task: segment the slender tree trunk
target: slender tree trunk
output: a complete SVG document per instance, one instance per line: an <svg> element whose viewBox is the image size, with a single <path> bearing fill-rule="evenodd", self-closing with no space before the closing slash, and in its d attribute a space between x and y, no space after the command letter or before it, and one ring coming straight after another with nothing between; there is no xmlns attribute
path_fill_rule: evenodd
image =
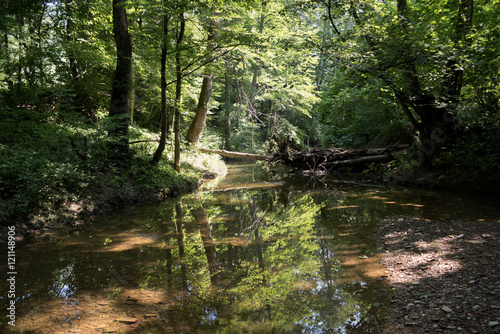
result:
<svg viewBox="0 0 500 334"><path fill-rule="evenodd" d="M161 57L161 115L160 120L161 122L160 127L161 131L160 136L160 142L156 151L153 157L153 163L158 163L160 160L163 152L165 148L168 131L168 117L167 113L166 90L166 63L168 43L168 31L169 17L165 15L163 18L163 39Z"/></svg>
<svg viewBox="0 0 500 334"><path fill-rule="evenodd" d="M186 138L189 143L196 144L205 126L212 91L214 76L211 72L211 70L208 66L203 76L203 80L198 103L195 116L190 125ZM211 19L208 30L208 47L210 51L207 59L213 58L212 52L217 46L216 40L218 31L217 28L217 24L215 20Z"/></svg>
<svg viewBox="0 0 500 334"><path fill-rule="evenodd" d="M225 62L225 107L224 105L226 122L225 127L225 141L224 146L225 150L231 150L231 104L230 91L231 85L230 68L230 64L227 59Z"/></svg>
<svg viewBox="0 0 500 334"><path fill-rule="evenodd" d="M6 74L8 89L9 94L5 94L5 102L7 106L15 106L14 89L15 85L14 74L14 67L9 66L4 70L6 70ZM4 46L3 51L6 58L6 63L10 63L12 57L10 52L8 32L6 30L4 33Z"/></svg>
<svg viewBox="0 0 500 334"><path fill-rule="evenodd" d="M198 105L195 116L193 120L190 125L186 139L189 143L195 144L197 143L206 124L206 120L212 91L214 75L210 73L204 74Z"/></svg>
<svg viewBox="0 0 500 334"><path fill-rule="evenodd" d="M73 11L72 0L66 0L66 4L65 8L66 12L66 30L67 40L71 43L74 39L73 34L74 30ZM76 80L78 73L76 63L75 52L71 49L68 53L69 64L70 76L72 80Z"/></svg>
<svg viewBox="0 0 500 334"><path fill-rule="evenodd" d="M255 65L252 80L252 88L250 98L250 108L251 110L255 110L255 100L257 93L257 89L258 79L261 70L259 65ZM259 21L259 34L263 33L265 21L265 16L266 16L263 12L260 16Z"/></svg>
<svg viewBox="0 0 500 334"><path fill-rule="evenodd" d="M23 71L21 63L23 56L24 56L22 51L20 50L23 50L23 44L20 40L24 38L22 33L23 31L24 21L25 21L23 17L19 17L19 28L16 35L16 40L20 42L18 42L19 53L17 57L17 63L16 74L17 78L16 91L17 96L20 96L22 87L22 77Z"/></svg>
<svg viewBox="0 0 500 334"><path fill-rule="evenodd" d="M180 57L180 45L184 37L185 23L184 12L180 16L180 26L176 46L175 61L176 59L176 93L174 107L175 122L174 127L175 138L174 155L174 169L179 173L181 169L180 148L181 141L180 138L180 130L181 114L180 107L182 95L182 75Z"/></svg>
<svg viewBox="0 0 500 334"><path fill-rule="evenodd" d="M134 120L135 98L135 68L134 63L133 52L131 56L130 78L129 104L129 125L133 125ZM134 37L131 33L130 35L130 39L133 46L134 41ZM131 20L129 22L131 26L134 22L135 21Z"/></svg>
<svg viewBox="0 0 500 334"><path fill-rule="evenodd" d="M176 85L176 94L174 110L174 134L175 138L174 151L174 169L178 172L180 172L181 168L180 148L181 144L180 133L181 111L180 113L181 93L181 87L182 79L180 74L179 76L180 70L180 66L179 57L177 53L176 55L177 80Z"/></svg>
<svg viewBox="0 0 500 334"><path fill-rule="evenodd" d="M130 92L129 105L130 125L133 125L134 121L135 100L135 74L133 58L132 56L131 73L131 81ZM132 39L132 43L133 41L133 37Z"/></svg>
<svg viewBox="0 0 500 334"><path fill-rule="evenodd" d="M126 0L113 0L113 30L116 43L117 53L117 65L112 83L111 104L109 116L112 121L108 133L113 140L112 148L113 152L111 154L114 159L125 161L129 156L128 137L129 115L129 101L131 74L132 42L128 30L128 26L126 10L124 6Z"/></svg>

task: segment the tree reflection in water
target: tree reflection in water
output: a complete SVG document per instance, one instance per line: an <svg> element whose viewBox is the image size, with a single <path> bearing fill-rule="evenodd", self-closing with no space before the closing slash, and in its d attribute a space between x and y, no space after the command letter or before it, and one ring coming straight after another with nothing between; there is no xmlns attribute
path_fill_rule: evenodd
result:
<svg viewBox="0 0 500 334"><path fill-rule="evenodd" d="M371 294L367 297L364 281L355 281L342 285L336 284L337 277L341 272L340 260L336 257L332 230L322 225L324 204L305 193L273 188L262 191L249 188L222 192L203 193L185 197L171 209L170 219L161 223L163 231L166 261L163 270L165 275L175 279L161 280L169 285L172 281L179 283L176 289L187 291L170 312L169 320L178 323L181 329L193 325L201 330L216 330L221 333L246 331L255 332L299 332L318 333L377 326L376 310L372 307ZM156 288L162 282L151 280L143 287Z"/></svg>
<svg viewBox="0 0 500 334"><path fill-rule="evenodd" d="M55 236L51 242L27 245L18 255L23 274L18 276L23 298L18 301L19 328L27 331L42 328L49 330L62 319L72 321L74 329L99 327L128 333L201 332L238 333L242 332L275 333L297 332L316 333L331 332L366 333L381 332L379 320L387 299L380 273L372 274L373 268L382 268L378 262L372 232L376 230L378 219L397 214L416 214L423 208L416 206L394 206L393 202L410 203L407 199L394 196L388 201L375 191L324 188L324 183L313 187L303 182L302 187L292 183L259 181L251 183L238 183L229 187L200 192L164 202L142 206L96 219L89 227L68 235ZM119 318L125 315L137 321L135 325L119 324ZM49 309L48 313L39 312L38 309Z"/></svg>

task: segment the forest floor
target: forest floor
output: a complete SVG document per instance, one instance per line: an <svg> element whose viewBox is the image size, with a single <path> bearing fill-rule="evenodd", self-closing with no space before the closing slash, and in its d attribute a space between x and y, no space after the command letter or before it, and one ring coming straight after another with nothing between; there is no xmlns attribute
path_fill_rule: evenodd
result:
<svg viewBox="0 0 500 334"><path fill-rule="evenodd" d="M441 222L414 218L394 217L383 221L376 235L379 245L383 250L382 264L387 268L387 281L392 289L391 304L389 308L386 333L500 333L500 246L500 222L470 221Z"/></svg>

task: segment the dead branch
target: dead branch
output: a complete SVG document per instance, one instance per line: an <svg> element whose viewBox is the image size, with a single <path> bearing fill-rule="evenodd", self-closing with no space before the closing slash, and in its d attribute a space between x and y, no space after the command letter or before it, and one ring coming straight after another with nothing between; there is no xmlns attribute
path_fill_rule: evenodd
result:
<svg viewBox="0 0 500 334"><path fill-rule="evenodd" d="M245 159L258 160L269 160L274 157L272 156L255 154L247 153L234 152L223 150L213 150L201 148L198 148L198 150L204 153L212 153L230 157L237 158Z"/></svg>

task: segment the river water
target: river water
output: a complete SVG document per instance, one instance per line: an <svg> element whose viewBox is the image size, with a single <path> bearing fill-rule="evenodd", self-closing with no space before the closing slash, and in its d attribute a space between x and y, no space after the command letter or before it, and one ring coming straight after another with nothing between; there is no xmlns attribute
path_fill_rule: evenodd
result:
<svg viewBox="0 0 500 334"><path fill-rule="evenodd" d="M108 215L97 216L77 228L47 234L39 241L16 249L15 299L8 298L10 285L3 280L0 298L3 332L58 333L382 333L383 321L390 299L390 290L384 282L385 269L379 264L381 255L373 235L381 219L396 216L408 216L436 220L499 220L500 213L496 203L487 199L432 191L386 186L365 182L359 177L334 176L322 177L286 176L265 172L259 164L232 165L225 180L212 183L211 188L163 202L126 208ZM15 301L15 327L9 325L6 310L11 300ZM7 273L6 261L2 261L1 271Z"/></svg>

